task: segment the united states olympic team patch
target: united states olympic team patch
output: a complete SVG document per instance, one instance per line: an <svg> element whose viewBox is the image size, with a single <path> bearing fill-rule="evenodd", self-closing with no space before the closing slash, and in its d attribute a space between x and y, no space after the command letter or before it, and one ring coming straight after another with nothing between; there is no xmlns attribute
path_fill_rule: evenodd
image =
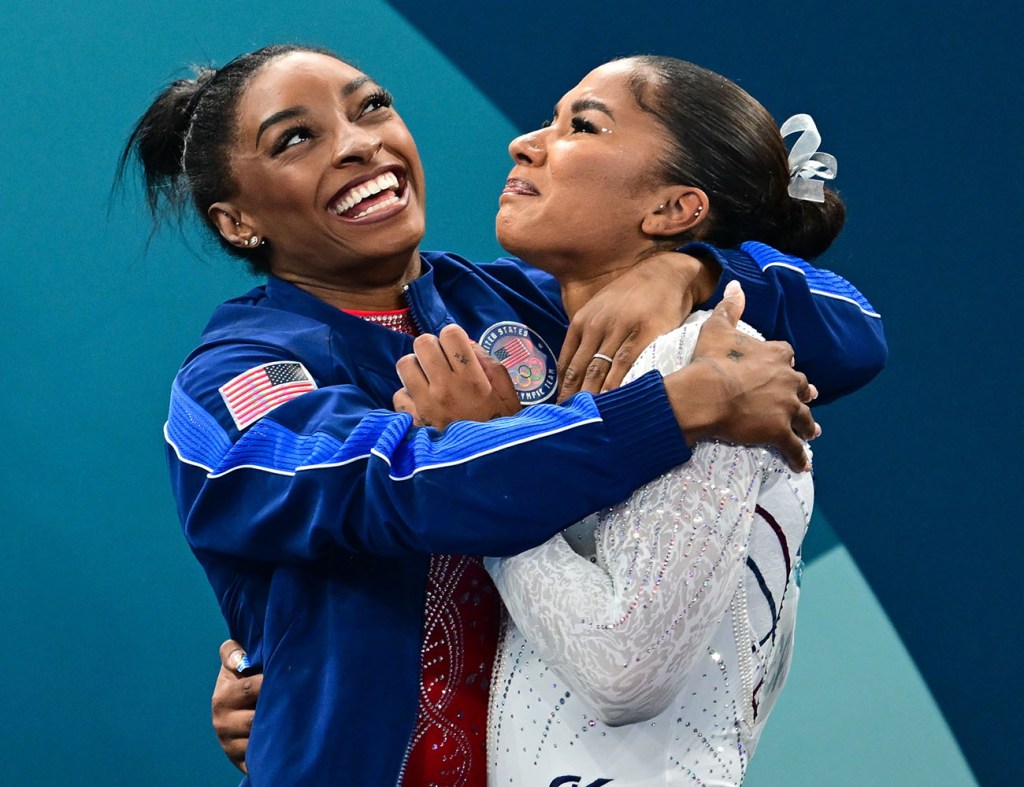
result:
<svg viewBox="0 0 1024 787"><path fill-rule="evenodd" d="M497 323L484 331L479 341L480 346L492 357L508 370L521 402L526 405L539 403L549 398L555 392L557 381L557 370L556 359L548 346L536 332L521 323L506 321Z"/></svg>

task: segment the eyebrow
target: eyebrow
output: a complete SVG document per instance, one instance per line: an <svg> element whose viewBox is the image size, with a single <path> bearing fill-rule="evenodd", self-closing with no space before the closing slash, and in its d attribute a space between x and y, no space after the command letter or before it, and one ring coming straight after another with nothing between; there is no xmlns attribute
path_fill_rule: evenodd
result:
<svg viewBox="0 0 1024 787"><path fill-rule="evenodd" d="M596 99L579 99L571 104L570 109L573 114L589 110L594 110L599 111L607 115L614 120L614 114L610 108L604 103ZM558 108L556 104L553 113L556 118L558 114Z"/></svg>
<svg viewBox="0 0 1024 787"><path fill-rule="evenodd" d="M260 124L256 137L256 147L258 147L259 141L265 130L274 124L308 113L308 109L302 106L298 106L279 111L267 118ZM342 90L343 97L350 96L368 83L375 84L374 80L368 76L363 75L347 83Z"/></svg>
<svg viewBox="0 0 1024 787"><path fill-rule="evenodd" d="M373 79L365 74L351 81L344 87L342 93L345 98L351 95L364 85L368 83L375 83Z"/></svg>
<svg viewBox="0 0 1024 787"><path fill-rule="evenodd" d="M260 124L255 141L256 147L258 147L260 139L263 133L268 127L286 120L308 113L308 109L302 106L285 109L275 113L267 118Z"/></svg>

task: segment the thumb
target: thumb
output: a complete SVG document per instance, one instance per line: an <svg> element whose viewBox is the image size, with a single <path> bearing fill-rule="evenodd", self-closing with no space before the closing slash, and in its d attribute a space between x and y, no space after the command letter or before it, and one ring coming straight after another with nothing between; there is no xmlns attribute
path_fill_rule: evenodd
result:
<svg viewBox="0 0 1024 787"><path fill-rule="evenodd" d="M220 647L220 658L222 666L229 671L240 673L249 668L251 665L245 651L240 644L236 641L230 639L223 642Z"/></svg>
<svg viewBox="0 0 1024 787"><path fill-rule="evenodd" d="M471 346L475 356L482 366L486 369L493 367L495 365L507 373L507 369L506 371L497 360L490 355L476 342L471 342Z"/></svg>
<svg viewBox="0 0 1024 787"><path fill-rule="evenodd" d="M500 399L514 411L519 407L518 393L507 369L485 351L478 344L473 343L474 352L481 365L491 387L493 391L497 393Z"/></svg>
<svg viewBox="0 0 1024 787"><path fill-rule="evenodd" d="M490 384L494 387L497 382L501 380L502 376L511 380L507 369L500 364L496 359L491 356L478 344L473 341L472 346L474 354L481 366Z"/></svg>
<svg viewBox="0 0 1024 787"><path fill-rule="evenodd" d="M713 314L725 319L735 328L741 317L745 307L745 295L739 282L733 279L727 285L724 292L722 301L715 307Z"/></svg>

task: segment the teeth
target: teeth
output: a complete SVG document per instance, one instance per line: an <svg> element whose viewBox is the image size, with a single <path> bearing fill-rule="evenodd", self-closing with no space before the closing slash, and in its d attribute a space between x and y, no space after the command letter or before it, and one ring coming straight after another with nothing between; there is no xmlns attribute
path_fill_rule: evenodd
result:
<svg viewBox="0 0 1024 787"><path fill-rule="evenodd" d="M374 205L356 215L354 218L361 218L376 212L381 209L386 207L399 201L397 196L393 196L380 203Z"/></svg>
<svg viewBox="0 0 1024 787"><path fill-rule="evenodd" d="M339 215L350 209L364 199L388 189L397 189L399 184L397 177L394 173L389 172L383 174L372 180L350 190L334 207L335 213ZM367 215L382 206L376 206L360 214L360 216ZM392 200L387 200L382 205L392 204Z"/></svg>

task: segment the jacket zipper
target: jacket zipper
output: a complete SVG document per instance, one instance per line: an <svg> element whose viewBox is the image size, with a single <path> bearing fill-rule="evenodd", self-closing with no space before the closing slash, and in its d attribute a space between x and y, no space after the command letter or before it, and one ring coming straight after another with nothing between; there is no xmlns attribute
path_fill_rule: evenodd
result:
<svg viewBox="0 0 1024 787"><path fill-rule="evenodd" d="M418 306L408 283L403 286L403 292L407 304L410 310L410 316L418 334L427 333L421 320L418 311Z"/></svg>

